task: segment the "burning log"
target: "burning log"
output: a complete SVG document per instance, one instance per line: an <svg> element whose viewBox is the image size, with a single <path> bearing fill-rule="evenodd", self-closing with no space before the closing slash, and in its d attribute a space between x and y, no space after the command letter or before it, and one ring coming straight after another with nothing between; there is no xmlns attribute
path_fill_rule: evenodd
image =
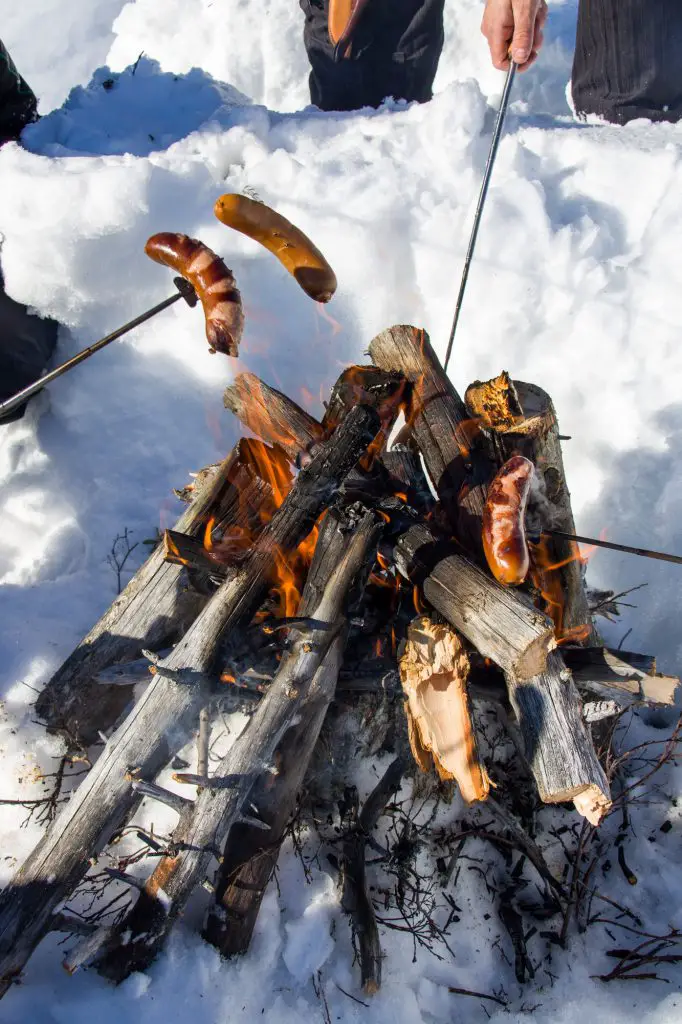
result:
<svg viewBox="0 0 682 1024"><path fill-rule="evenodd" d="M325 432L319 423L290 399L263 382L253 373L241 373L225 390L223 398L224 404L238 419L263 440L272 444L277 444L284 450L291 461L296 462L302 452L310 451L324 440Z"/></svg>
<svg viewBox="0 0 682 1024"><path fill-rule="evenodd" d="M218 643L227 631L251 617L266 589L278 554L296 548L311 529L323 508L332 500L342 479L366 450L380 427L375 412L359 407L354 410L306 468L301 471L286 498L264 530L234 579L222 584L167 659L157 666L157 673L147 691L105 746L98 761L0 897L0 995L16 978L50 924L50 916L61 901L68 896L88 868L89 859L100 851L114 829L125 819L137 799L130 776L151 779L186 740L210 694Z"/></svg>
<svg viewBox="0 0 682 1024"><path fill-rule="evenodd" d="M557 416L550 396L537 386L509 379L508 374L502 373L499 377L483 383L477 382L466 390L466 403L472 415L478 416L493 433L503 459L519 453L535 465L536 482L532 499L534 510L529 516L529 533L539 534L548 526L574 535L575 527L564 469ZM576 543L562 538L544 536L533 547L532 580L543 594L548 613L556 623L557 638L575 642L598 639L592 623L583 576L583 564Z"/></svg>
<svg viewBox="0 0 682 1024"><path fill-rule="evenodd" d="M433 506L434 500L420 461L419 453L412 450L404 444L394 444L390 450L383 453L381 457L381 462L388 473L395 488L404 491L408 504L414 508L417 512L424 513Z"/></svg>
<svg viewBox="0 0 682 1024"><path fill-rule="evenodd" d="M545 668L548 654L556 645L551 621L533 607L521 593L502 586L453 548L451 544L441 541L431 529L419 524L400 536L395 548L394 557L399 570L404 577L421 586L425 597L479 652L519 679L530 679Z"/></svg>
<svg viewBox="0 0 682 1024"><path fill-rule="evenodd" d="M327 710L327 701L317 698L304 701L299 711L300 721L287 734L277 751L278 773L275 777L261 776L251 793L251 799L258 809L259 817L270 827L267 833L247 824L237 824L229 835L216 881L215 906L209 913L204 934L225 955L233 955L247 951L264 893L275 866L286 830L293 816L299 792ZM306 617L312 614L336 565L340 562L353 532L352 521L358 515L352 511L330 513L322 523L313 560L299 606L299 614ZM311 692L332 696L336 687L343 646L339 638L330 648L319 670Z"/></svg>
<svg viewBox="0 0 682 1024"><path fill-rule="evenodd" d="M375 366L352 366L344 370L333 387L321 426L327 433L336 428L341 421L356 404L363 404L375 409L381 418L382 428L368 455L374 455L383 449L399 413L406 403L408 387L407 382L401 373L380 369Z"/></svg>
<svg viewBox="0 0 682 1024"><path fill-rule="evenodd" d="M258 779L275 759L274 787L285 769L276 752L287 743L288 732L295 726L295 744L305 770L317 738L317 732L334 692L336 672L323 672L324 662L343 627L342 610L348 588L363 565L379 530L374 514L365 513L347 541L343 555L323 581L318 575L314 584L324 589L309 608L314 626L295 631L288 651L274 680L244 730L222 760L215 777L206 780L195 802L183 810L172 843L173 852L160 860L130 915L116 927L117 949L110 948L97 967L110 979L120 981L134 970L144 969L151 963L195 886L199 883L232 827L242 819L249 823L251 816L242 812L247 798L256 811L258 828L266 830L268 843L272 842L270 822L263 815L261 806L249 795ZM302 724L317 724L317 731L302 744ZM288 787L284 779L278 788L283 795ZM332 658L338 669L338 651Z"/></svg>
<svg viewBox="0 0 682 1024"><path fill-rule="evenodd" d="M205 600L182 586L182 567L165 562L162 548L157 547L106 612L52 677L36 700L36 711L51 731L61 732L72 746L87 746L113 725L130 700L130 694L120 687L109 690L93 682L93 676L113 664L139 657L143 648L157 649L168 645L198 613ZM243 466L240 449L238 445L214 473L204 475L188 508L176 523L175 530L190 536L201 534L210 515L239 524L242 508L262 505L268 487Z"/></svg>
<svg viewBox="0 0 682 1024"><path fill-rule="evenodd" d="M450 522L457 530L458 537L466 542L472 552L477 553L482 545L480 523L485 497L485 483L492 467L487 442L442 368L425 331L409 326L395 326L380 333L370 342L369 353L374 363L385 370L398 370L413 387L408 421L412 436L423 456L427 470Z"/></svg>
<svg viewBox="0 0 682 1024"><path fill-rule="evenodd" d="M437 624L427 616L415 618L409 627L406 648L400 660L400 676L404 693L407 699L406 708L410 743L415 760L423 771L428 771L433 762L441 780L455 780L466 803L485 800L489 791L490 780L478 757L476 737L471 717L467 692L467 679L469 672L469 660L457 635L450 627Z"/></svg>

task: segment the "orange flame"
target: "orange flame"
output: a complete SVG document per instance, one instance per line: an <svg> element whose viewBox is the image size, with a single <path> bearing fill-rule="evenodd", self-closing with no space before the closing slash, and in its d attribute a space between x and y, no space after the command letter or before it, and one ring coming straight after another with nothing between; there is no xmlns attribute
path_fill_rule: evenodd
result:
<svg viewBox="0 0 682 1024"><path fill-rule="evenodd" d="M552 554L550 538L542 536L538 542L531 544L532 565L530 576L534 585L540 593L543 609L554 622L557 644L578 643L587 639L591 632L590 624L580 624L572 627L564 628L565 607L566 601L562 577L560 570L575 561L585 564L596 547L582 553L576 542L570 542L570 555L558 561Z"/></svg>

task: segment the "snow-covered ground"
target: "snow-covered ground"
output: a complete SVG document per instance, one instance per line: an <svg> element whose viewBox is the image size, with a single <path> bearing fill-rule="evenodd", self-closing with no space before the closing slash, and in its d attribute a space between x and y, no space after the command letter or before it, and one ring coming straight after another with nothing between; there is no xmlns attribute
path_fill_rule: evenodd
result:
<svg viewBox="0 0 682 1024"><path fill-rule="evenodd" d="M448 2L446 46L431 104L330 116L307 107L307 65L301 39L302 17L295 0L193 0L73 0L37 0L23 6L0 0L2 34L19 68L40 95L43 120L0 151L0 253L8 293L62 323L58 362L171 293L170 275L144 257L144 241L156 230L184 231L221 252L238 279L248 318L240 363L207 354L198 312L177 305L48 388L19 423L0 426L1 797L34 796L36 769L51 770L59 747L32 720L34 694L112 600L116 582L106 559L114 538L127 527L138 542L172 521L178 509L171 492L195 469L224 455L237 430L222 407L221 391L238 366L252 370L319 414L321 395L378 330L397 322L423 325L443 354L503 75L490 68L479 29L480 0ZM552 3L547 44L535 68L518 79L488 201L452 364L456 386L506 370L551 392L566 435L565 460L579 532L682 553L682 345L682 261L682 126L634 124L622 129L573 123L565 98L575 21L575 2ZM250 955L227 965L191 931L180 928L154 969L113 990L92 972L66 977L51 939L43 943L18 986L0 1003L0 1020L15 1023L132 1019L146 1022L323 1019L310 979L319 968L333 1021L409 1022L487 1019L480 1003L448 994L447 984L490 992L503 983L516 1019L536 1005L535 1020L679 1021L679 985L642 982L605 987L588 975L605 971L603 937L596 927L554 957L555 983L543 976L522 993L491 940L500 930L483 920L471 880L455 898L467 908L451 964L421 953L413 964L411 942L391 931L382 992L366 1010L338 990L358 991L333 878L320 869L307 887L291 851L281 862L280 893L269 890ZM251 188L310 234L335 267L340 286L326 319L267 253L221 226L211 212L217 194ZM682 669L680 575L677 567L599 550L590 562L590 583L620 590L646 582L633 598L638 607L604 632L615 645L630 628L626 648L658 654L661 670ZM636 818L641 841L629 849L639 888L611 879L613 898L635 902L650 924L682 924L678 826L663 836L660 804ZM22 829L23 809L0 807L2 883L39 838L37 825ZM632 729L639 740L656 735L640 720ZM665 781L670 799L679 794L679 777Z"/></svg>

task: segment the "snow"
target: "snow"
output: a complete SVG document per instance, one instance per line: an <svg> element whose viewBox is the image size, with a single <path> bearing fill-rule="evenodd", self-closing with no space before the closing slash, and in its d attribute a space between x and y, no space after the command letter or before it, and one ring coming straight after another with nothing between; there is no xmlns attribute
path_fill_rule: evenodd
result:
<svg viewBox="0 0 682 1024"><path fill-rule="evenodd" d="M247 333L238 364L208 353L198 312L178 303L47 389L18 423L0 426L0 636L2 797L32 799L42 791L35 774L53 770L61 747L33 721L33 696L113 599L116 580L106 559L115 537L128 528L137 547L128 566L141 564L145 540L176 517L172 488L186 483L188 473L223 456L238 431L222 408L221 391L237 369L248 369L286 391L314 414L342 366L360 357L373 333L395 322L423 325L443 355L503 77L488 65L477 0L447 4L447 41L432 103L422 107L388 103L381 110L332 115L309 108L299 5L266 0L256 8L242 0L103 0L2 2L3 36L20 70L40 95L43 120L0 151L1 262L9 294L61 322L58 362L173 292L171 276L143 256L144 240L158 230L185 231L221 253L236 276L246 307ZM557 406L578 532L682 553L681 306L682 126L636 123L622 129L573 123L566 99L576 3L552 4L547 43L537 66L517 80L468 287L451 369L457 387L506 369L549 390ZM66 977L55 937L45 940L0 1008L3 1022L184 1021L322 1019L312 974L334 1021L406 1022L487 1019L479 1001L448 994L447 985L491 993L504 984L512 1013L487 1003L492 1020L526 1019L572 1024L586 1019L659 1024L680 1020L678 985L602 985L589 975L606 970L607 939L596 926L554 956L552 980L540 974L524 993L493 943L500 928L484 916L480 878L466 876L454 895L463 910L452 961L414 953L409 935L384 931L384 986L367 1011L344 993L362 997L331 869L322 863L308 886L290 845L280 858L279 888L268 889L249 955L224 964L185 922L152 969L113 990L92 971ZM625 647L657 654L661 671L680 672L681 662L679 568L601 550L590 560L590 583L622 590L646 582L618 624L604 628L615 645L631 627ZM268 253L218 224L211 209L220 192L252 189L311 235L338 273L339 292L322 314ZM611 872L609 893L641 909L661 930L682 920L679 874L679 775L669 773L661 800L636 811L637 842L628 846L628 861L640 880L635 892ZM5 883L42 833L35 820L23 829L23 808L2 806L0 880ZM632 725L633 742L664 736L640 717ZM376 764L355 780L366 795L383 766ZM675 829L658 832L667 814Z"/></svg>

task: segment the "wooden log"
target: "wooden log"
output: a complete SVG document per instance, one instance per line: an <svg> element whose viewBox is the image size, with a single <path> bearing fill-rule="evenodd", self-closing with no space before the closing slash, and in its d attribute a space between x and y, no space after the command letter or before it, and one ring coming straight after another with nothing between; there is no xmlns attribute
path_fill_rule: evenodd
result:
<svg viewBox="0 0 682 1024"><path fill-rule="evenodd" d="M412 386L412 398L409 419L412 435L423 456L426 468L450 523L459 537L476 556L482 543L480 522L485 498L485 485L494 468L487 440L444 372L425 331L409 326L394 326L376 336L369 345L369 353L374 363L383 369L400 371Z"/></svg>
<svg viewBox="0 0 682 1024"><path fill-rule="evenodd" d="M653 656L601 647L582 647L563 646L561 650L562 656L580 693L588 699L593 696L605 700L614 700L622 707L644 704L653 705L659 704L671 706L676 703L676 695L680 682L678 678L661 675L656 672L656 660ZM474 659L469 680L469 688L474 698L506 703L507 693L504 677L500 670L492 664L484 665L480 659ZM380 680L377 679L373 687L378 690ZM371 681L367 679L367 688L371 688Z"/></svg>
<svg viewBox="0 0 682 1024"><path fill-rule="evenodd" d="M285 395L266 384L252 373L240 373L224 391L224 404L238 419L263 440L281 447L292 462L296 462L302 452L312 452L315 446L323 441L327 433L316 420Z"/></svg>
<svg viewBox="0 0 682 1024"><path fill-rule="evenodd" d="M229 577L233 578L237 570L219 559L214 552L206 548L202 538L181 533L175 530L165 530L162 539L163 554L165 561L205 574L218 581L222 581Z"/></svg>
<svg viewBox="0 0 682 1024"><path fill-rule="evenodd" d="M182 567L165 562L162 548L158 546L109 608L52 677L36 700L36 711L50 730L63 734L71 747L88 746L115 723L130 700L130 695L118 686L109 690L91 681L95 675L112 664L139 657L143 648L157 649L169 645L198 613L205 601L182 585ZM193 536L203 531L209 515L217 515L224 520L231 517L237 522L239 514L237 488L247 489L246 500L256 502L263 500L268 487L242 467L240 450L238 445L213 474L205 475L191 503L175 525L177 531Z"/></svg>
<svg viewBox="0 0 682 1024"><path fill-rule="evenodd" d="M504 373L488 382L477 382L466 391L467 405L472 414L480 416L496 437L502 461L514 454L521 454L535 464L536 475L527 522L529 533L536 533L536 543L532 545L533 565L531 576L536 587L546 595L545 609L555 622L557 639L593 643L599 640L590 614L579 548L575 542L555 537L538 537L542 530L547 527L575 534L575 525L564 470L558 421L550 396L536 385L510 380L508 374Z"/></svg>
<svg viewBox="0 0 682 1024"><path fill-rule="evenodd" d="M526 759L532 770L540 797L546 803L557 803L572 800L578 811L594 825L598 824L611 805L609 784L596 755L592 741L583 721L582 704L570 673L558 650L549 654L547 668L535 678L521 682L511 672L506 674L510 702L516 714L523 739Z"/></svg>
<svg viewBox="0 0 682 1024"><path fill-rule="evenodd" d="M253 787L255 778L271 763L287 732L296 724L306 705L313 711L318 703L328 707L336 680L326 676L327 689L321 693L315 690L315 682L323 681L319 671L330 648L342 627L341 614L348 587L362 567L379 530L374 514L366 513L346 546L341 560L328 577L321 598L315 603L312 618L316 624L295 633L275 679L242 732L223 759L216 773L216 779L231 778L229 787L214 787L211 780L200 792L191 810L184 813L172 840L177 854L163 858L145 886L146 898L138 901L132 912L116 929L125 941L98 963L98 969L112 980L120 981L133 970L143 969L151 963L194 888L204 878L212 857L217 854L230 830L242 816L245 801ZM256 804L255 815L267 826ZM352 412L345 423L353 418Z"/></svg>
<svg viewBox="0 0 682 1024"><path fill-rule="evenodd" d="M399 663L401 683L406 699L410 743L417 765L426 772L434 763L441 780L455 780L466 803L487 799L490 781L478 754L476 736L471 716L467 691L469 661L460 639L451 627L436 623L427 616L418 616L408 627L407 642Z"/></svg>
<svg viewBox="0 0 682 1024"><path fill-rule="evenodd" d="M380 990L382 956L378 928L373 903L367 887L365 855L366 843L391 797L399 787L408 763L407 757L400 755L390 764L384 775L367 799L361 811L344 837L341 867L342 897L342 907L351 917L359 947L362 989L368 995L374 995Z"/></svg>
<svg viewBox="0 0 682 1024"><path fill-rule="evenodd" d="M423 514L434 506L434 499L422 467L419 453L404 444L394 444L389 451L385 451L381 457L381 461L390 477L394 492L403 491L407 499L407 503L420 513Z"/></svg>
<svg viewBox="0 0 682 1024"><path fill-rule="evenodd" d="M534 608L520 592L502 586L453 548L451 544L441 541L431 529L424 525L416 525L400 536L394 550L394 557L401 575L422 587L424 595L431 605L442 614L455 629L469 640L479 652L519 679L530 679L546 667L548 653L556 646L551 621Z"/></svg>
<svg viewBox="0 0 682 1024"><path fill-rule="evenodd" d="M256 783L250 798L258 809L259 815L270 827L268 834L240 823L229 834L216 880L215 903L207 918L204 936L225 955L235 955L247 951L264 893L277 861L281 844L294 813L300 789L327 710L326 703L316 700L302 704L299 723L288 731L277 753L278 775L273 778L264 776ZM348 512L341 511L329 513L322 523L313 560L299 606L299 614L305 616L312 613L334 568L340 561L352 531L352 522ZM312 692L334 693L342 656L342 643L338 639L332 646L318 671L321 677L312 688Z"/></svg>
<svg viewBox="0 0 682 1024"><path fill-rule="evenodd" d="M130 778L153 778L174 752L184 744L209 696L219 641L230 630L251 616L266 589L276 554L294 549L311 530L322 509L331 501L342 479L363 453L379 429L378 416L371 410L357 407L299 476L283 503L261 535L237 577L221 585L186 634L162 664L151 685L102 750L102 754L31 855L0 896L0 995L15 980L49 925L49 918L56 906L68 896L88 868L90 858L100 851L115 828L121 824L137 800Z"/></svg>
<svg viewBox="0 0 682 1024"><path fill-rule="evenodd" d="M368 405L379 413L384 431L387 425L392 425L401 407L406 403L408 386L405 377L399 372L385 370L371 366L350 366L344 370L332 388L321 425L326 433L334 430L351 409L358 404Z"/></svg>

